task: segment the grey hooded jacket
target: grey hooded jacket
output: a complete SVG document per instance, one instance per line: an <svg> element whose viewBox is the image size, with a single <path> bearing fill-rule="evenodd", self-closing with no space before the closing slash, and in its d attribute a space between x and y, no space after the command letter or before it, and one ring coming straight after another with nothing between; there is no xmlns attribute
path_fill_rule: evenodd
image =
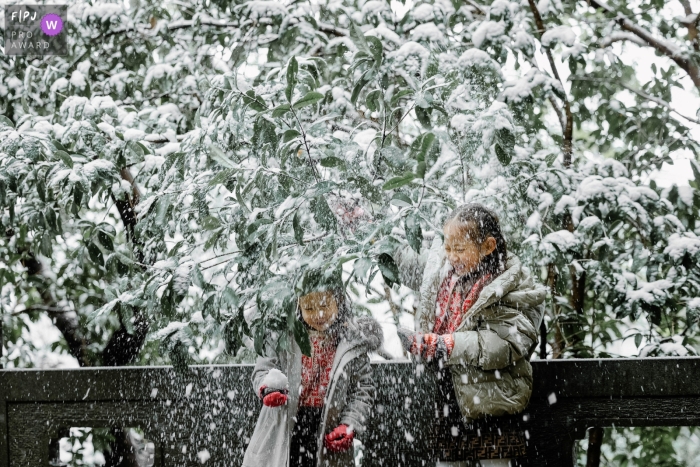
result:
<svg viewBox="0 0 700 467"><path fill-rule="evenodd" d="M452 373L456 397L463 416L468 419L477 419L489 415L497 416L521 412L527 406L532 390L532 369L529 360L537 345L539 328L544 312L545 288L537 285L522 267L519 258L510 255L507 262L505 271L484 288L479 297L462 321L454 336L455 344L447 363ZM424 333L432 332L435 319L438 290L449 269L441 239L437 236L430 249L419 256L407 248L400 249L395 256L404 283L419 292L416 320L416 329Z"/></svg>
<svg viewBox="0 0 700 467"><path fill-rule="evenodd" d="M324 448L323 437L339 425L346 424L361 436L365 429L365 423L374 400L374 390L368 352L377 350L382 346L383 337L380 325L373 318L360 318L355 321L348 321L344 326L331 369L329 386L326 393L321 421L317 434L318 443L317 460L318 467L354 467L354 457L352 449L342 453L331 453ZM259 357L252 375L253 389L257 394L262 381L271 369L276 368L287 375L289 382L289 398L286 405L274 408L263 406L244 458L243 467L284 467L289 465L289 442L298 408L301 383L301 350L292 338L292 350L276 356Z"/></svg>

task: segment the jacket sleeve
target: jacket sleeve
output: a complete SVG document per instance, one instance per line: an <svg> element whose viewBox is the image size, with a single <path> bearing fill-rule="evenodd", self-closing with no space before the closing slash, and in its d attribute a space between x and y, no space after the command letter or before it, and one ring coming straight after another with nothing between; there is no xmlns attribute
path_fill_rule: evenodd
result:
<svg viewBox="0 0 700 467"><path fill-rule="evenodd" d="M454 333L454 346L447 365L468 365L477 366L485 370L494 370L501 369L513 364L523 358L529 358L536 347L538 338L537 329L539 322L534 324L533 319L541 315L542 305L537 305L535 310L525 310L499 306L491 319L485 317L477 330Z"/></svg>
<svg viewBox="0 0 700 467"><path fill-rule="evenodd" d="M347 395L349 400L340 417L341 423L352 427L357 434L361 434L365 431L366 425L366 421L374 401L375 395L375 390L372 377L372 371L368 355L365 354L357 358L358 365L356 369L350 377Z"/></svg>
<svg viewBox="0 0 700 467"><path fill-rule="evenodd" d="M279 369L280 366L278 358L274 357L258 357L252 375L252 383L255 394L260 398L259 390L263 380L271 369Z"/></svg>

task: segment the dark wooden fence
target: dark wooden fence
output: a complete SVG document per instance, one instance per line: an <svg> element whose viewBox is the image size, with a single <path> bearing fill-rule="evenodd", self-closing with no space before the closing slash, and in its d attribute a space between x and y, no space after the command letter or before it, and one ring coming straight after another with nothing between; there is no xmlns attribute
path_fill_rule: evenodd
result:
<svg viewBox="0 0 700 467"><path fill-rule="evenodd" d="M69 427L140 427L156 445L156 466L198 466L208 457L204 465L223 467L239 466L260 406L249 384L250 366L193 366L187 375L180 375L167 367L96 368L71 370L0 370L0 467L35 467L49 465L50 443ZM574 444L592 426L700 426L700 358L655 358L651 359L622 359L533 361L536 387L530 404L523 415L523 425L529 439L529 466L574 466ZM374 364L378 393L368 432L364 437L364 466L430 466L425 444L424 427L433 416L434 408L422 402L431 385L430 372L417 372L414 364L389 362Z"/></svg>

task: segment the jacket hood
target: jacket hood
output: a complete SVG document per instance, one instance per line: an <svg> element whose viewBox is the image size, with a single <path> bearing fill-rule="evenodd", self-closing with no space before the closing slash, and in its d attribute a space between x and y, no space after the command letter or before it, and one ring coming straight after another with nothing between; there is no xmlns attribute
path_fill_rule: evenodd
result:
<svg viewBox="0 0 700 467"><path fill-rule="evenodd" d="M349 321L345 336L347 340L354 343L356 342L366 346L369 351L377 351L383 346L383 332L381 326L373 317L364 316Z"/></svg>

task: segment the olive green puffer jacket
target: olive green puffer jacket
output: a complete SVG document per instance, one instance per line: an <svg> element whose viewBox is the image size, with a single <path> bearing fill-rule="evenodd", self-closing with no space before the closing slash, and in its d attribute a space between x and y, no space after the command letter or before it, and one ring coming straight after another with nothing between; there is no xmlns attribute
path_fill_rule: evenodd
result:
<svg viewBox="0 0 700 467"><path fill-rule="evenodd" d="M486 286L454 334L455 344L447 364L452 372L456 397L463 415L468 419L477 419L489 415L497 416L521 412L527 406L532 390L532 369L529 360L537 345L539 328L544 311L545 288L537 285L522 267L519 258L510 255L505 271ZM418 256L404 247L395 256L404 282L419 292L416 320L416 329L424 333L431 332L434 325L438 290L449 269L441 240L437 236L429 250Z"/></svg>

